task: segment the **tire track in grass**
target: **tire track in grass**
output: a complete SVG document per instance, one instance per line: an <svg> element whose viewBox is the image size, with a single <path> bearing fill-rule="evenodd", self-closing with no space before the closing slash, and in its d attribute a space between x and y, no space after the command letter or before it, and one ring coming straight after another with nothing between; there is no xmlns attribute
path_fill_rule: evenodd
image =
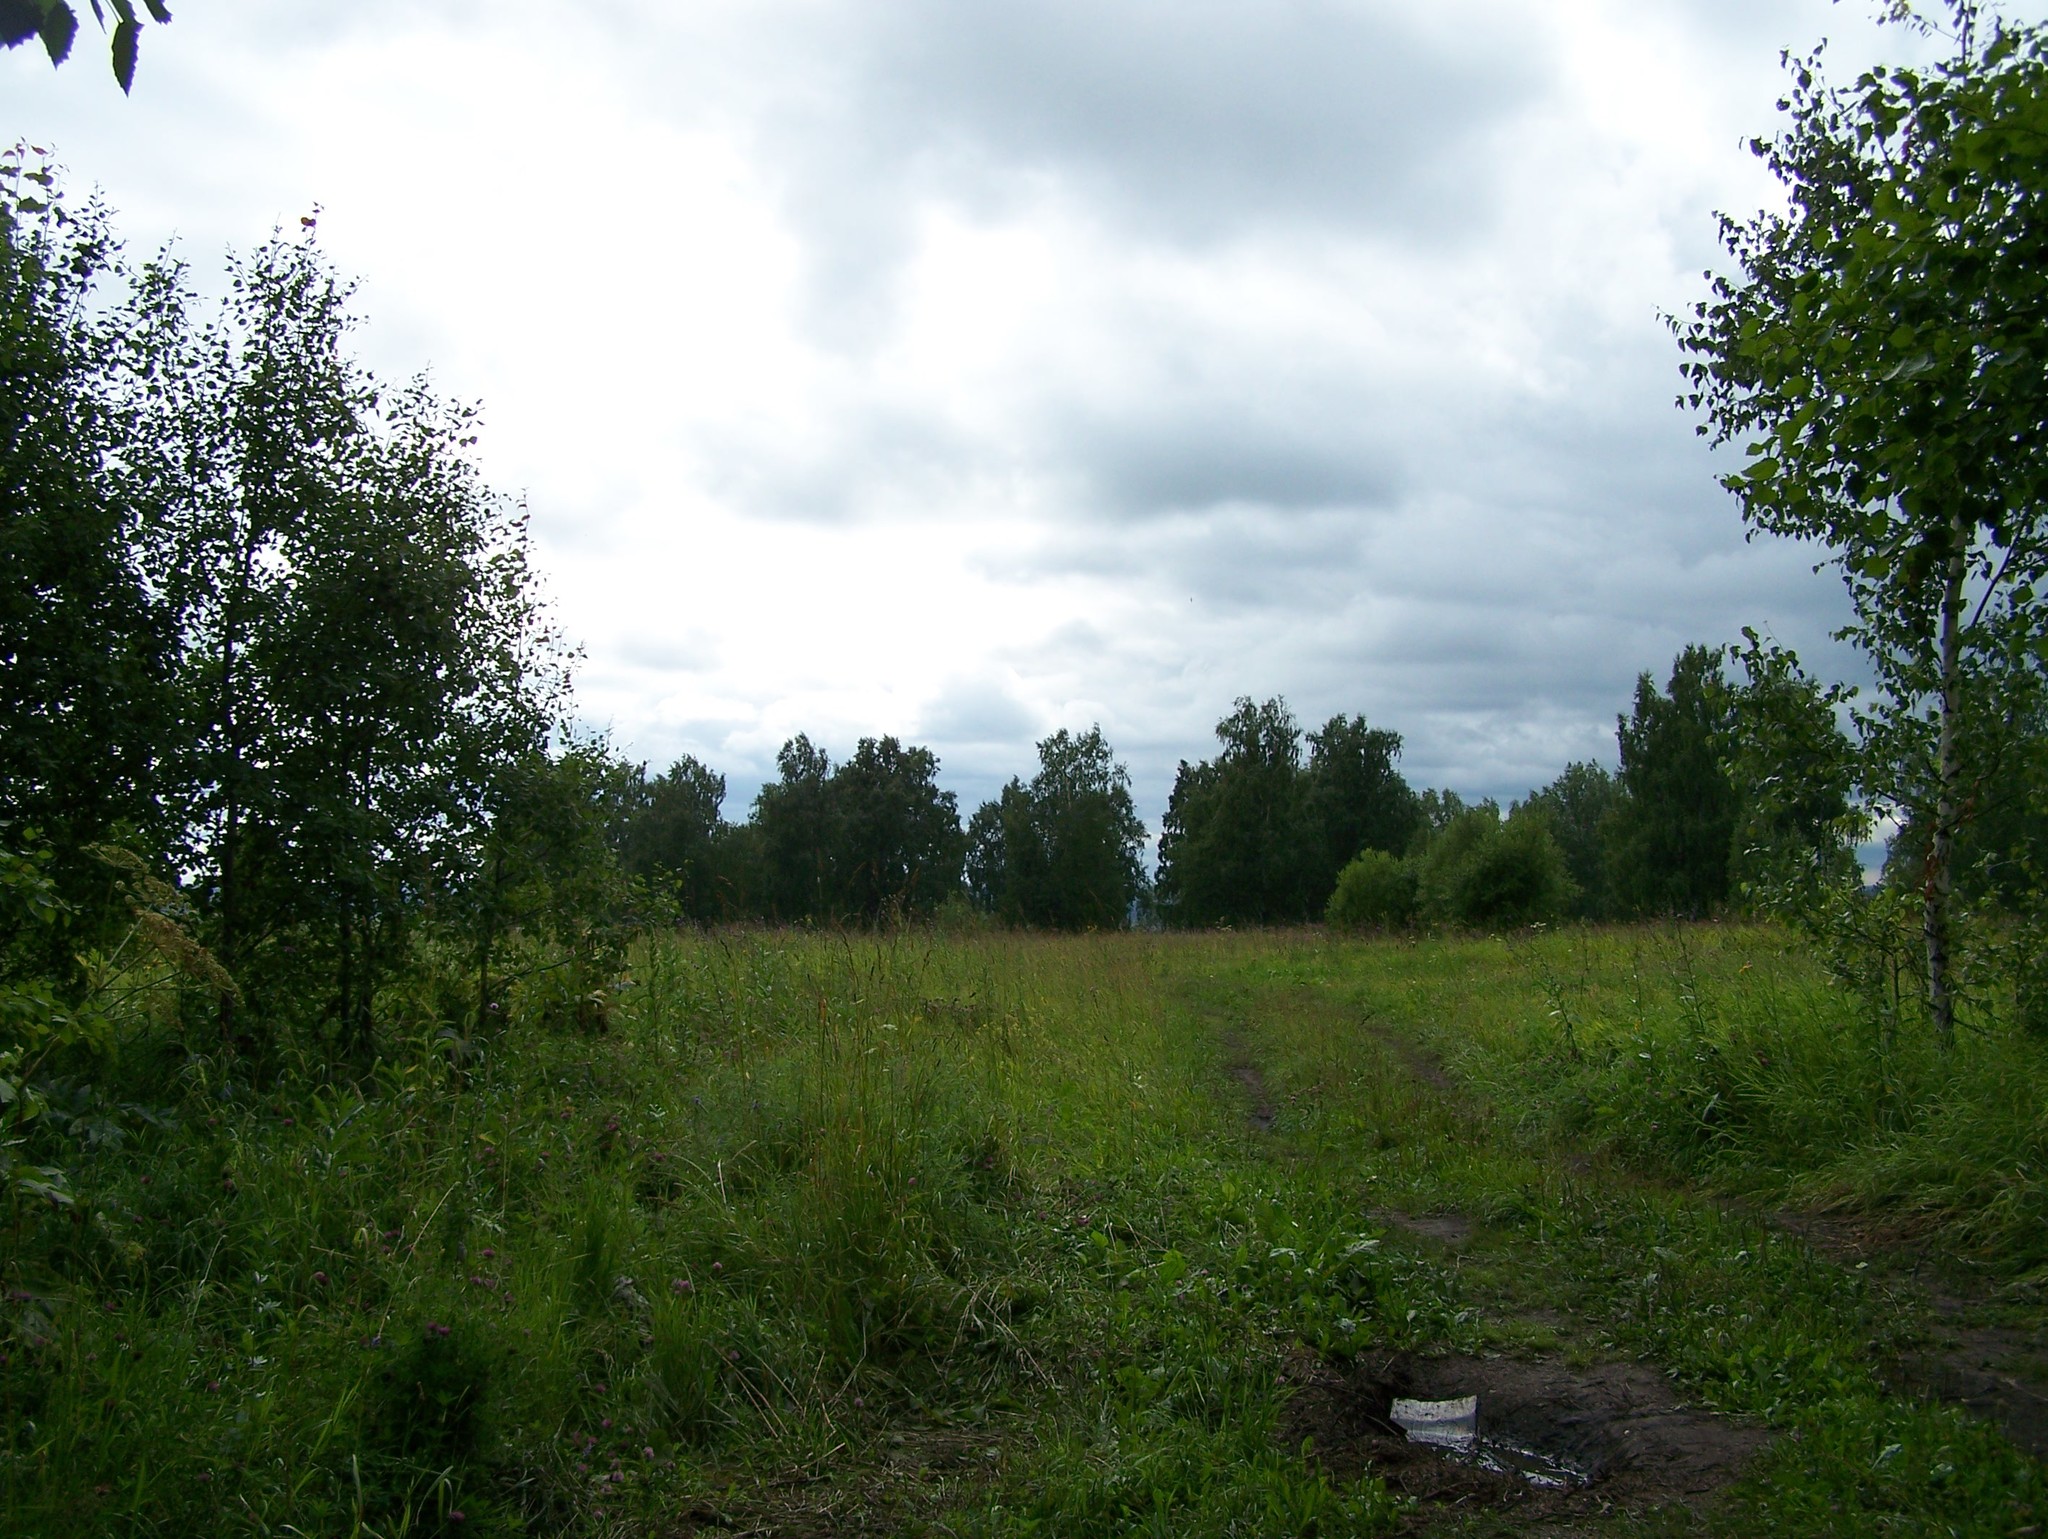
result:
<svg viewBox="0 0 2048 1539"><path fill-rule="evenodd" d="M1553 1353L1451 1352L1445 1344L1415 1353L1373 1353L1327 1358L1304 1347L1289 1375L1293 1389L1283 1434L1342 1479L1374 1473L1417 1502L1416 1522L1425 1528L1440 1519L1484 1514L1516 1531L1633 1532L1636 1518L1655 1509L1695 1511L1733 1483L1771 1435L1760 1427L1692 1406L1667 1372L1645 1363L1569 1361ZM1483 1446L1511 1446L1540 1455L1546 1466L1575 1472L1567 1489L1546 1486L1512 1467L1457 1457L1409 1443L1390 1419L1391 1396L1478 1397ZM1414 1106L1409 1120L1447 1113L1467 1139L1484 1139L1486 1120L1436 1057L1389 1022L1368 1015L1355 1024ZM1248 1122L1262 1134L1274 1131L1276 1096L1258 1061L1254 1001L1242 996L1225 1002L1207 990L1188 1004L1221 1044L1224 1072L1242 1094ZM1394 1207L1368 1210L1375 1224L1399 1231L1441 1257L1475 1244L1487 1252L1521 1247L1465 1213L1440 1210L1418 1215ZM1539 1257L1517 1263L1524 1274L1545 1269ZM1315 1134L1289 1129L1296 1140Z"/></svg>

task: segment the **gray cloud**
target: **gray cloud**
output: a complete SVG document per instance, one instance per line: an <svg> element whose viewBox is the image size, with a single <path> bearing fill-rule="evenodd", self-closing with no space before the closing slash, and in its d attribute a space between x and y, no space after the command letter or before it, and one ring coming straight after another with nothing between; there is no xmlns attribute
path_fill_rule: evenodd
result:
<svg viewBox="0 0 2048 1539"><path fill-rule="evenodd" d="M1613 719L1641 668L1662 674L1678 646L1764 625L1835 673L1854 669L1826 634L1842 617L1841 587L1795 548L1746 544L1711 457L1673 408L1678 358L1654 311L1683 305L1714 252L1710 206L1753 196L1739 134L1770 130L1778 50L1837 31L1843 67L1873 46L1860 8L1791 0L1644 0L1606 20L1534 0L1440 3L1008 0L679 7L656 0L398 2L297 11L241 0L152 35L133 103L79 67L19 98L60 126L81 180L109 178L139 246L181 227L202 266L218 233L246 245L322 196L292 155L401 118L412 106L375 80L325 80L326 126L303 122L291 84L328 51L389 34L428 52L460 104L423 114L419 151L372 178L347 215L361 229L455 200L485 216L494 103L498 70L527 46L553 51L523 74L522 120L579 147L578 72L634 105L626 126L718 141L802 278L786 350L814 366L710 421L675 410L657 471L640 464L639 407L732 361L691 355L689 333L651 327L645 360L580 345L597 334L637 336L673 279L620 185L654 206L679 195L653 159L589 204L574 174L514 186L521 206L470 252L480 284L536 216L588 220L581 266L533 276L487 342L449 334L457 348L594 409L575 421L627 421L617 440L520 446L546 473L535 522L579 569L669 559L677 582L645 616L591 576L592 693L614 711L622 746L659 764L687 749L730 775L741 811L789 722L847 749L873 722L878 678L969 805L1030 766L1034 738L1097 720L1130 762L1154 826L1176 761L1213 753L1210 727L1236 694L1288 696L1306 725L1354 709L1406 733L1412 779L1512 798L1584 755L1611 758ZM908 521L961 558L1004 618L928 657L842 659L861 619L785 602L775 559L816 524L856 537ZM908 370L901 357L918 258L935 215L977 230L1049 231L1063 264L1030 335L965 382ZM667 553L640 548L675 487L742 524L707 579L686 531ZM768 630L819 627L803 669L750 675L749 608ZM1642 134L1579 105L1639 66L1672 89L1636 111ZM412 331L373 331L380 354L420 362L443 320L430 298L398 305ZM688 614L692 581L752 594L723 635ZM1593 32L1644 48L1616 67L1567 57ZM892 574L849 542L845 588L886 590ZM682 207L668 237L716 246L730 232ZM1024 527L1013 540L981 537L988 508ZM620 137L588 148L606 166L637 152ZM401 297L416 273L365 274Z"/></svg>
<svg viewBox="0 0 2048 1539"><path fill-rule="evenodd" d="M1407 467L1377 444L1348 410L1358 382L1350 390L1284 411L1275 402L1234 399L1229 391L1191 399L1177 412L1148 407L1119 417L1102 414L1072 422L1048 434L1074 462L1073 472L1090 494L1090 509L1113 515L1140 516L1182 512L1235 504L1285 508L1385 505L1396 496ZM1275 393L1295 394L1283 376Z"/></svg>
<svg viewBox="0 0 2048 1539"><path fill-rule="evenodd" d="M1021 742L1030 742L1039 731L1039 720L1031 708L1017 698L1006 680L984 673L974 677L953 679L926 707L919 720L919 733L926 739L972 749L996 744L1008 752Z"/></svg>
<svg viewBox="0 0 2048 1539"><path fill-rule="evenodd" d="M642 89L652 98L699 101L697 114L737 125L757 146L793 225L803 231L813 287L809 320L817 337L858 353L886 335L896 305L890 284L915 244L915 211L933 198L989 219L1053 200L1141 240L1209 248L1271 229L1363 231L1433 246L1473 240L1496 216L1497 138L1548 89L1553 32L1521 5L1474 0L1418 8L1368 0L1293 0L1251 8L1218 0L1087 5L1080 0L999 0L968 6L938 0L882 5L757 6L719 23L637 5L618 10L667 43L644 50Z"/></svg>
<svg viewBox="0 0 2048 1539"><path fill-rule="evenodd" d="M1060 0L964 7L939 0L871 10L877 24L860 56L870 122L901 152L980 162L1072 180L1149 232L1178 240L1226 240L1267 219L1439 235L1485 217L1490 179L1483 151L1488 133L1544 88L1542 34L1503 7L1463 5L1426 27L1413 7L1305 1L1250 7L1221 0L1112 6Z"/></svg>

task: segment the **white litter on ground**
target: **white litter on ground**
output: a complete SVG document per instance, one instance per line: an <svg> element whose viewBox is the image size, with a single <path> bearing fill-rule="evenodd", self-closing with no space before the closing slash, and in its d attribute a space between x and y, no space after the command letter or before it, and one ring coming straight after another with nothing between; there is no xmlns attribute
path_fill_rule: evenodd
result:
<svg viewBox="0 0 2048 1539"><path fill-rule="evenodd" d="M1409 1441L1443 1448L1460 1453L1472 1453L1477 1445L1477 1396L1468 1396L1454 1399L1430 1401L1397 1398L1392 1401L1390 1420L1403 1430Z"/></svg>

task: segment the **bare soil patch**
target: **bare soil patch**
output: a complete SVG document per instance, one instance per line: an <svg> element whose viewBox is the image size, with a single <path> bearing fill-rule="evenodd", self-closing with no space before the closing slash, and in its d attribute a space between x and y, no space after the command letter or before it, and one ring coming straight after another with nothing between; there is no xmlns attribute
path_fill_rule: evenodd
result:
<svg viewBox="0 0 2048 1539"><path fill-rule="evenodd" d="M1452 1213L1413 1215L1397 1209L1375 1209L1368 1215L1376 1222L1453 1250L1460 1248L1472 1239L1475 1229L1473 1221L1464 1215Z"/></svg>
<svg viewBox="0 0 2048 1539"><path fill-rule="evenodd" d="M1223 1034L1227 1071L1244 1092L1248 1104L1247 1117L1260 1132L1271 1132L1277 1120L1277 1109L1261 1072L1253 1061L1249 1047L1240 1033L1231 1028Z"/></svg>
<svg viewBox="0 0 2048 1539"><path fill-rule="evenodd" d="M1645 1364L1621 1361L1576 1370L1557 1360L1399 1355L1360 1356L1345 1366L1307 1357L1294 1366L1295 1393L1282 1427L1290 1447L1312 1439L1314 1455L1339 1478L1372 1472L1428 1509L1514 1509L1531 1520L1561 1520L1610 1509L1643 1510L1679 1503L1692 1505L1732 1482L1769 1436L1764 1430L1686 1406L1665 1374ZM1570 1488L1544 1488L1519 1475L1407 1440L1391 1419L1394 1399L1451 1399L1478 1396L1480 1444L1535 1454L1547 1467L1572 1473Z"/></svg>
<svg viewBox="0 0 2048 1539"><path fill-rule="evenodd" d="M1406 1033L1367 1014L1361 1022L1362 1028L1397 1059L1409 1076L1448 1096L1457 1095L1457 1087L1439 1060Z"/></svg>
<svg viewBox="0 0 2048 1539"><path fill-rule="evenodd" d="M2039 1332L1943 1323L1935 1328L1934 1340L1926 1349L1904 1354L1886 1366L1886 1377L1895 1391L1952 1402L2001 1427L2014 1444L2040 1459L2048 1459L2048 1349Z"/></svg>
<svg viewBox="0 0 2048 1539"><path fill-rule="evenodd" d="M1925 1296L1931 1315L1926 1342L1880 1365L1888 1385L1894 1392L1953 1403L2002 1428L2013 1443L2039 1459L2048 1459L2048 1334L2036 1318L2028 1324L1986 1323L1982 1317L2000 1312L1989 1288L1934 1266L1924 1239L1903 1228L1850 1215L1789 1211L1769 1215L1772 1226L1799 1237L1825 1258L1845 1266L1867 1266Z"/></svg>

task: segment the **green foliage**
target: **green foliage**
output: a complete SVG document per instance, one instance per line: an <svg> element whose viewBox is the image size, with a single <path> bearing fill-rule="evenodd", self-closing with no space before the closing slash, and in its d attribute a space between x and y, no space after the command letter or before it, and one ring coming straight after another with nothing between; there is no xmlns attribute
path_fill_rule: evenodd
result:
<svg viewBox="0 0 2048 1539"><path fill-rule="evenodd" d="M1352 930L1391 929L1405 925L1415 916L1418 898L1418 874L1415 863L1378 849L1364 849L1341 871L1324 916L1332 928Z"/></svg>
<svg viewBox="0 0 2048 1539"><path fill-rule="evenodd" d="M980 906L1006 922L1060 929L1117 929L1125 926L1144 879L1140 855L1146 831L1134 808L1127 769L1115 759L1098 726L1079 736L1062 729L1038 744L1039 770L1028 785L1013 778L997 799L978 808L968 830L967 876L969 891Z"/></svg>
<svg viewBox="0 0 2048 1539"><path fill-rule="evenodd" d="M721 862L722 807L727 783L691 756L685 755L652 781L638 770L617 837L621 861L627 873L652 882L672 898L680 914L702 923L732 916L735 910L733 886Z"/></svg>
<svg viewBox="0 0 2048 1539"><path fill-rule="evenodd" d="M1731 687L1724 761L1739 796L1730 878L1738 895L1766 912L1814 913L1822 890L1862 887L1854 849L1869 833L1869 816L1855 803L1856 771L1854 750L1838 719L1853 691L1823 687L1804 674L1796 654L1762 641L1753 630L1744 630L1745 644L1733 651L1744 670L1744 681Z"/></svg>
<svg viewBox="0 0 2048 1539"><path fill-rule="evenodd" d="M1589 762L1573 762L1549 785L1531 794L1526 805L1546 815L1575 891L1566 911L1573 918L1595 920L1610 917L1614 907L1608 888L1605 838L1611 817L1623 794L1618 783L1602 766Z"/></svg>
<svg viewBox="0 0 2048 1539"><path fill-rule="evenodd" d="M1215 729L1223 750L1215 761L1180 765L1162 824L1158 889L1162 906L1177 924L1192 925L1287 922L1307 917L1309 900L1305 867L1311 844L1300 803L1301 732L1285 702L1277 697L1259 705L1244 696Z"/></svg>
<svg viewBox="0 0 2048 1539"><path fill-rule="evenodd" d="M1742 270L1677 327L1704 432L1744 446L1749 464L1727 478L1753 528L1823 543L1846 578L1856 615L1846 633L1872 662L1878 689L1861 714L1858 775L1865 797L1920 831L1929 1019L1944 1044L1955 1036L1951 936L1957 838L2041 693L2045 636L2038 599L2048 575L2048 460L2037 429L2048 405L2048 354L2038 322L2047 282L2037 258L2048 173L2038 150L2048 104L2048 31L1996 22L1984 38L1975 6L1959 6L1955 53L1929 69L1870 70L1846 90L1827 85L1814 58L1796 63L1785 131L1755 149L1790 193L1791 212L1723 223L1723 239Z"/></svg>
<svg viewBox="0 0 2048 1539"><path fill-rule="evenodd" d="M800 733L782 746L777 755L778 778L761 787L751 819L759 834L766 916L786 922L827 917L834 912L837 896L835 854L839 840L839 815L831 784L832 767L828 755Z"/></svg>
<svg viewBox="0 0 2048 1539"><path fill-rule="evenodd" d="M430 1319L410 1332L378 1379L374 1406L365 1420L370 1435L384 1444L384 1451L402 1460L438 1466L466 1460L475 1453L483 1431L482 1417L489 1398L491 1371L488 1355L470 1337L470 1333Z"/></svg>
<svg viewBox="0 0 2048 1539"><path fill-rule="evenodd" d="M217 322L196 323L182 269L160 262L141 274L126 323L135 355L130 386L138 432L126 449L126 482L155 510L141 552L152 583L174 609L182 642L176 673L185 740L176 754L183 864L209 894L212 944L225 965L272 1004L304 996L317 967L337 1041L364 1055L371 1049L376 994L408 953L409 890L468 879L496 779L539 748L563 697L561 661L532 594L524 517L482 486L471 458L476 412L437 401L420 382L384 389L345 353L348 293L306 232L297 241L274 237L231 268L231 291Z"/></svg>
<svg viewBox="0 0 2048 1539"><path fill-rule="evenodd" d="M964 842L954 793L937 788L938 758L927 748L902 746L894 737L860 739L854 754L834 775L833 788L839 803L841 840L835 865L841 884L841 912L872 924L886 918L927 917L960 887Z"/></svg>
<svg viewBox="0 0 2048 1539"><path fill-rule="evenodd" d="M503 1024L509 988L544 1022L585 1031L601 1031L609 1021L632 924L631 890L615 851L616 832L635 798L639 775L613 757L602 739L568 743L558 754L531 752L498 775L475 879L467 886L468 924L476 949L473 1025L480 1028Z"/></svg>
<svg viewBox="0 0 2048 1539"><path fill-rule="evenodd" d="M1421 823L1420 804L1393 766L1400 750L1399 734L1368 728L1363 717L1335 717L1309 736L1310 755L1303 764L1301 731L1285 702L1277 697L1257 706L1246 696L1216 728L1222 751L1216 760L1180 766L1162 826L1158 891L1162 909L1176 924L1287 923L1320 916L1342 868L1363 848L1399 851Z"/></svg>
<svg viewBox="0 0 2048 1539"><path fill-rule="evenodd" d="M74 952L105 937L75 933L74 924L91 920L102 873L86 848L126 830L161 838L162 751L170 724L168 684L176 617L144 577L135 553L147 510L113 472L132 424L109 388L121 354L120 334L94 308L120 271L103 209L69 207L49 163L18 145L0 155L0 420L9 424L0 451L0 658L0 804L9 820L37 829L52 855L51 874L68 904L65 923L48 926L46 966L61 972Z"/></svg>
<svg viewBox="0 0 2048 1539"><path fill-rule="evenodd" d="M1304 813L1316 845L1314 869L1307 880L1311 894L1331 891L1344 867L1360 852L1370 850L1399 854L1407 849L1423 822L1417 798L1395 767L1403 743L1399 733L1368 726L1363 715L1339 716L1307 735L1310 748L1303 789Z"/></svg>
<svg viewBox="0 0 2048 1539"><path fill-rule="evenodd" d="M1754 1193L1801 1148L1801 1181L1834 1182L1844 1139L1876 1136L1809 1077L1851 1059L1825 980L1773 931L1720 928L1330 946L1313 937L983 935L947 940L733 931L643 937L604 1037L549 1032L516 1004L479 1065L457 1066L430 1037L398 1041L362 1086L336 1087L318 1065L255 1084L239 1059L130 1045L113 1072L119 1093L176 1107L116 1145L77 1137L71 1208L21 1201L0 1256L0 1508L25 1532L570 1532L652 1528L695 1510L763 1531L884 1502L892 1525L984 1534L1392 1534L1419 1514L1301 1438L1299 1380L1400 1351L1528 1351L1530 1309L1577 1322L1571 1351L1660 1362L1688 1395L1784 1430L1728 1516L1729 1532L1808 1531L1837 1505L1867 1531L1935 1514L1965 1532L2041 1498L2038 1471L1946 1410L1886 1398L1869 1347L1908 1330L1882 1289L1674 1183L1742 1178ZM2032 1059L1984 1058L2014 1088L1994 1119L1895 1117L1890 1148L1919 1153L1857 1196L1921 1214L1938 1175L1952 1183L1951 1235L2011 1268L2041 1228L2010 1143ZM1392 1208L1472 1214L1475 1233L1454 1262L1363 1215ZM1281 1114L1270 1133L1250 1132L1226 1066L1225 1029L1256 1053ZM1955 1067L1924 1045L1896 1082L1924 1114L1921 1074ZM1440 1053L1456 1093L1423 1087L1404 1054ZM1578 1020L1581 1057L1562 1052L1556 1008Z"/></svg>
<svg viewBox="0 0 2048 1539"><path fill-rule="evenodd" d="M42 43L54 67L69 56L78 28L77 10L66 0L0 0L0 46L15 47L36 39ZM124 93L131 91L139 53L141 21L131 0L89 0L95 18L104 30L110 10L115 20L110 40L110 58L114 76ZM158 24L167 24L172 16L161 0L141 0L150 18Z"/></svg>
<svg viewBox="0 0 2048 1539"><path fill-rule="evenodd" d="M965 847L954 793L937 787L938 759L928 748L903 746L895 737L862 738L852 758L837 767L802 734L786 743L778 755L779 778L761 788L755 807L768 916L782 920L873 925L908 918L928 918L959 889Z"/></svg>
<svg viewBox="0 0 2048 1539"><path fill-rule="evenodd" d="M1523 807L1504 820L1490 800L1460 812L1429 839L1415 860L1417 912L1430 922L1476 929L1517 927L1554 920L1564 912L1573 892L1562 852L1550 830L1548 819L1539 809Z"/></svg>
<svg viewBox="0 0 2048 1539"><path fill-rule="evenodd" d="M1738 808L1736 789L1722 763L1730 719L1719 648L1688 646L1675 658L1667 692L1660 693L1647 672L1639 678L1632 713L1618 720L1620 796L1606 826L1607 876L1617 907L1626 914L1704 916L1718 911L1728 898L1730 857Z"/></svg>

